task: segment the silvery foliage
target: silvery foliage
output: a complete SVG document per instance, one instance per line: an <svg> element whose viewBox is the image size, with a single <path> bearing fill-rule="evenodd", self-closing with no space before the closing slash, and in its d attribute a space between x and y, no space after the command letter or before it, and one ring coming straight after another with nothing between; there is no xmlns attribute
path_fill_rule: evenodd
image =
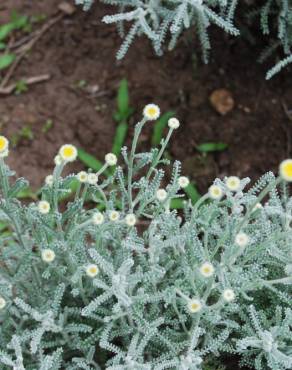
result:
<svg viewBox="0 0 292 370"><path fill-rule="evenodd" d="M204 62L208 62L208 56L211 46L208 31L210 25L215 24L231 35L236 36L240 34L239 26L243 29L242 33L252 38L256 37L254 33L254 22L258 23L269 44L266 50L262 54L261 59L264 59L274 53L275 49L280 48L284 56L267 74L268 80L292 61L291 47L292 43L292 6L290 0L265 0L261 2L254 0L245 0L240 2L236 0L137 0L100 0L103 2L117 7L117 14L107 15L102 19L106 23L116 23L120 33L124 40L117 54L118 59L123 58L136 36L143 34L150 39L157 54L161 56L163 49L163 43L169 39L169 50L174 48L178 39L186 29L193 27L200 40ZM82 5L85 10L89 9L94 0L75 0L76 4ZM130 27L124 27L130 23Z"/></svg>
<svg viewBox="0 0 292 370"><path fill-rule="evenodd" d="M162 202L156 198L156 191L165 184L163 167L168 164L162 155L172 133L172 128L159 148L146 153L135 153L138 137L145 122L144 118L136 127L131 152L123 148L123 165L116 168L113 175L99 180L97 185L80 184L65 207L63 200L75 175L62 176L63 163L55 167L53 186L43 186L41 197L50 203L51 211L47 214L40 214L35 203L23 204L15 197L28 183L23 179L14 180L14 174L1 158L1 220L9 226L1 233L0 294L6 301L6 306L0 310L0 369L31 370L83 369L132 370L202 370L205 359L225 353L241 354L243 363L253 366L258 370L271 369L275 370L292 369L292 316L291 312L292 254L292 199L285 184L271 173L265 174L250 190L244 190L250 180L242 179L238 191L229 191L223 179L214 181L225 193L223 200L211 200L207 194L194 205L186 199L183 213L170 209L170 200L184 195L178 184L181 168L179 161L174 161L170 183L166 184L167 198ZM104 210L105 222L96 226L91 220L96 207ZM56 257L52 263L43 262L40 251L48 248L54 250ZM244 247L236 245L235 238L240 231L249 235L249 243ZM200 272L200 266L207 261L214 266L214 275L207 277ZM97 264L100 273L92 279L85 272L87 264ZM194 298L201 301L203 308L194 314L189 309L189 301ZM138 221L135 226L127 226L123 218L134 211ZM117 206L120 211L120 220L113 222L106 215ZM224 289L233 289L236 298L229 302L223 299ZM258 202L264 203L263 208L255 207Z"/></svg>

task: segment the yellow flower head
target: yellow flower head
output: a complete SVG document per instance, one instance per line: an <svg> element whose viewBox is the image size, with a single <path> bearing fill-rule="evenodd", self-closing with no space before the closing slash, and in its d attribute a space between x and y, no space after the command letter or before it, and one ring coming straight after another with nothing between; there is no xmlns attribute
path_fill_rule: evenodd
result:
<svg viewBox="0 0 292 370"><path fill-rule="evenodd" d="M49 249L44 249L42 252L41 257L44 262L49 263L53 262L55 258L55 252L53 250Z"/></svg>
<svg viewBox="0 0 292 370"><path fill-rule="evenodd" d="M3 153L7 151L8 150L9 142L6 137L2 136L0 136L0 153Z"/></svg>
<svg viewBox="0 0 292 370"><path fill-rule="evenodd" d="M128 214L125 218L126 224L131 227L132 226L134 226L135 225L137 220L136 221L136 216L133 214Z"/></svg>
<svg viewBox="0 0 292 370"><path fill-rule="evenodd" d="M59 151L59 154L63 161L69 162L73 162L77 157L77 151L76 147L70 144L66 144L62 146Z"/></svg>
<svg viewBox="0 0 292 370"><path fill-rule="evenodd" d="M202 302L201 304L200 300L196 299L191 299L188 303L188 309L191 313L195 313L199 312L202 308Z"/></svg>
<svg viewBox="0 0 292 370"><path fill-rule="evenodd" d="M113 210L109 212L109 219L114 222L119 220L120 216L119 212L114 210Z"/></svg>
<svg viewBox="0 0 292 370"><path fill-rule="evenodd" d="M205 262L205 264L204 262L200 268L200 273L205 277L209 277L213 275L214 273L214 267L211 263L207 262Z"/></svg>
<svg viewBox="0 0 292 370"><path fill-rule="evenodd" d="M230 302L234 300L235 298L235 294L233 290L231 289L225 289L222 294L223 298L226 302Z"/></svg>
<svg viewBox="0 0 292 370"><path fill-rule="evenodd" d="M213 185L209 187L208 193L210 198L215 200L219 200L221 199L223 195L223 191L222 188L217 185Z"/></svg>
<svg viewBox="0 0 292 370"><path fill-rule="evenodd" d="M146 105L143 111L143 113L144 117L148 120L155 120L159 118L160 114L160 109L157 105L153 104L150 104Z"/></svg>
<svg viewBox="0 0 292 370"><path fill-rule="evenodd" d="M77 179L78 179L80 183L86 183L88 179L88 175L87 172L83 171L79 172L77 175Z"/></svg>
<svg viewBox="0 0 292 370"><path fill-rule="evenodd" d="M49 213L50 209L50 205L47 201L43 200L38 203L38 211L43 214L45 214Z"/></svg>
<svg viewBox="0 0 292 370"><path fill-rule="evenodd" d="M226 179L226 185L229 190L234 191L238 191L240 187L240 179L236 176L231 176Z"/></svg>
<svg viewBox="0 0 292 370"><path fill-rule="evenodd" d="M91 264L86 267L86 272L87 276L92 277L90 278L94 278L99 272L99 269L97 265L93 264Z"/></svg>
<svg viewBox="0 0 292 370"><path fill-rule="evenodd" d="M95 212L92 217L92 220L93 224L97 225L101 225L104 221L104 217L102 213L100 212Z"/></svg>
<svg viewBox="0 0 292 370"><path fill-rule="evenodd" d="M282 161L279 168L279 171L281 178L288 182L292 182L292 159L287 159L283 161Z"/></svg>

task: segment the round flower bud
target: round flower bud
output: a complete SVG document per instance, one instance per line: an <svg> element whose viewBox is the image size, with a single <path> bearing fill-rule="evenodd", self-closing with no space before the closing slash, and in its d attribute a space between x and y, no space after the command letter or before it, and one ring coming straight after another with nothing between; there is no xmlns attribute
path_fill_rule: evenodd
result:
<svg viewBox="0 0 292 370"><path fill-rule="evenodd" d="M236 176L231 176L226 179L226 185L229 190L234 191L238 191L240 187L240 179Z"/></svg>
<svg viewBox="0 0 292 370"><path fill-rule="evenodd" d="M43 200L38 203L38 211L43 214L48 214L50 210L50 205L47 201Z"/></svg>
<svg viewBox="0 0 292 370"><path fill-rule="evenodd" d="M211 277L214 273L214 267L211 263L207 262L205 262L205 264L204 262L200 268L200 272L202 276L203 275L205 277Z"/></svg>
<svg viewBox="0 0 292 370"><path fill-rule="evenodd" d="M168 121L168 126L169 128L175 130L173 129L178 129L180 125L180 123L178 119L176 118L170 118Z"/></svg>
<svg viewBox="0 0 292 370"><path fill-rule="evenodd" d="M8 153L9 142L7 138L3 136L0 136L0 152L1 154L5 153L9 154Z"/></svg>
<svg viewBox="0 0 292 370"><path fill-rule="evenodd" d="M83 171L81 171L77 174L77 178L80 183L86 183L88 180L88 176L87 172Z"/></svg>
<svg viewBox="0 0 292 370"><path fill-rule="evenodd" d="M242 232L241 232L237 234L235 238L235 243L240 247L246 247L248 245L249 241L249 237L246 233Z"/></svg>
<svg viewBox="0 0 292 370"><path fill-rule="evenodd" d="M53 262L55 258L55 252L53 250L49 249L44 249L41 254L41 257L44 262L49 263Z"/></svg>
<svg viewBox="0 0 292 370"><path fill-rule="evenodd" d="M98 266L94 264L91 264L86 267L86 272L87 276L92 277L90 278L94 278L97 274L98 276L99 270Z"/></svg>
<svg viewBox="0 0 292 370"><path fill-rule="evenodd" d="M105 161L108 166L115 166L117 163L117 156L113 153L109 153L105 155Z"/></svg>
<svg viewBox="0 0 292 370"><path fill-rule="evenodd" d="M279 172L282 179L288 182L291 182L292 180L292 159L287 159L283 161L282 161L279 168Z"/></svg>
<svg viewBox="0 0 292 370"><path fill-rule="evenodd" d="M132 225L133 227L136 223L136 216L133 214L128 214L125 218L126 224L131 227Z"/></svg>
<svg viewBox="0 0 292 370"><path fill-rule="evenodd" d="M162 202L167 198L167 194L166 190L161 188L162 189L158 189L156 193L156 198L161 202Z"/></svg>
<svg viewBox="0 0 292 370"><path fill-rule="evenodd" d="M152 120L157 120L159 118L160 114L160 109L157 105L153 104L149 104L147 105L146 105L143 111L143 114L146 119L151 121Z"/></svg>
<svg viewBox="0 0 292 370"><path fill-rule="evenodd" d="M98 181L98 177L97 175L93 173L89 173L87 177L87 180L88 184L92 185L96 185Z"/></svg>
<svg viewBox="0 0 292 370"><path fill-rule="evenodd" d="M114 222L119 220L120 216L119 212L114 210L113 210L109 212L109 219Z"/></svg>
<svg viewBox="0 0 292 370"><path fill-rule="evenodd" d="M184 176L182 176L178 178L178 183L181 188L186 188L190 183L189 179L186 177Z"/></svg>
<svg viewBox="0 0 292 370"><path fill-rule="evenodd" d="M222 294L223 298L226 302L230 302L234 300L235 298L235 294L233 290L231 289L225 289Z"/></svg>
<svg viewBox="0 0 292 370"><path fill-rule="evenodd" d="M59 154L55 156L54 161L55 165L59 166L60 164L61 166L62 161L63 161L61 156Z"/></svg>
<svg viewBox="0 0 292 370"><path fill-rule="evenodd" d="M54 181L53 175L48 175L47 177L46 175L45 181L46 185L50 186L50 188L53 184L53 179Z"/></svg>
<svg viewBox="0 0 292 370"><path fill-rule="evenodd" d="M4 309L6 305L6 301L1 295L0 297L0 310Z"/></svg>
<svg viewBox="0 0 292 370"><path fill-rule="evenodd" d="M223 190L217 185L213 185L209 187L208 193L210 198L214 200L220 200L222 198L223 194Z"/></svg>
<svg viewBox="0 0 292 370"><path fill-rule="evenodd" d="M188 309L191 313L195 313L199 312L202 308L202 302L201 304L200 300L196 299L191 299L190 301L189 299L188 305L187 303Z"/></svg>
<svg viewBox="0 0 292 370"><path fill-rule="evenodd" d="M76 160L78 152L77 151L76 147L71 144L66 144L62 146L59 151L59 154L64 161L68 162L72 162Z"/></svg>
<svg viewBox="0 0 292 370"><path fill-rule="evenodd" d="M95 212L92 217L92 220L93 224L97 225L101 225L104 221L104 217L102 213L100 212Z"/></svg>

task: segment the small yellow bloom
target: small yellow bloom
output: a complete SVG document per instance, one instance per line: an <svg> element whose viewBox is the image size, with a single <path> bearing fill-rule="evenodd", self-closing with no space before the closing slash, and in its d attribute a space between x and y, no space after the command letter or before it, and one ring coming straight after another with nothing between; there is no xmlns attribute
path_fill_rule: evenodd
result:
<svg viewBox="0 0 292 370"><path fill-rule="evenodd" d="M224 300L228 302L230 302L234 300L235 298L235 294L233 290L231 289L227 289L225 290L224 290L222 295Z"/></svg>
<svg viewBox="0 0 292 370"><path fill-rule="evenodd" d="M153 104L150 104L146 105L143 111L143 113L144 117L148 120L155 120L159 118L160 114L160 109L157 105Z"/></svg>
<svg viewBox="0 0 292 370"><path fill-rule="evenodd" d="M87 266L86 271L87 276L92 277L90 278L94 278L99 272L99 269L97 265L93 264L91 264Z"/></svg>
<svg viewBox="0 0 292 370"><path fill-rule="evenodd" d="M202 308L202 302L201 304L200 300L196 299L191 299L188 303L188 309L191 313L195 313L199 312Z"/></svg>
<svg viewBox="0 0 292 370"><path fill-rule="evenodd" d="M59 154L62 159L67 162L70 162L74 161L77 157L77 151L76 147L70 144L66 144L62 146L59 151Z"/></svg>
<svg viewBox="0 0 292 370"><path fill-rule="evenodd" d="M161 202L162 202L166 199L168 194L167 193L165 189L164 189L161 188L157 190L156 194L156 198Z"/></svg>
<svg viewBox="0 0 292 370"><path fill-rule="evenodd" d="M101 225L104 221L104 217L102 213L100 212L95 212L92 217L92 220L93 224L97 225Z"/></svg>
<svg viewBox="0 0 292 370"><path fill-rule="evenodd" d="M205 262L200 268L200 273L205 277L211 277L214 273L214 267L211 263L207 262Z"/></svg>
<svg viewBox="0 0 292 370"><path fill-rule="evenodd" d="M117 156L113 153L107 153L105 156L105 161L108 166L115 166L117 163Z"/></svg>
<svg viewBox="0 0 292 370"><path fill-rule="evenodd" d="M79 172L77 175L77 179L78 179L80 183L86 183L88 179L88 175L87 172L83 171Z"/></svg>
<svg viewBox="0 0 292 370"><path fill-rule="evenodd" d="M130 227L135 225L136 223L136 216L133 214L129 214L125 217L126 223L129 227L130 225Z"/></svg>
<svg viewBox="0 0 292 370"><path fill-rule="evenodd" d="M217 185L213 185L209 187L208 193L211 199L218 200L220 200L222 198L223 194L223 190Z"/></svg>
<svg viewBox="0 0 292 370"><path fill-rule="evenodd" d="M178 183L181 188L186 188L190 183L189 179L185 176L180 176L178 179Z"/></svg>
<svg viewBox="0 0 292 370"><path fill-rule="evenodd" d="M109 219L114 222L119 220L120 216L119 212L114 210L113 210L109 212Z"/></svg>
<svg viewBox="0 0 292 370"><path fill-rule="evenodd" d="M292 182L292 159L287 159L283 161L282 161L279 168L279 171L281 178L288 182Z"/></svg>
<svg viewBox="0 0 292 370"><path fill-rule="evenodd" d="M226 185L228 189L232 191L236 191L239 190L240 186L240 179L236 176L231 176L226 179Z"/></svg>
<svg viewBox="0 0 292 370"><path fill-rule="evenodd" d="M53 262L55 258L55 252L53 250L49 249L44 249L42 252L41 257L44 262L49 263Z"/></svg>
<svg viewBox="0 0 292 370"><path fill-rule="evenodd" d="M40 213L45 214L49 213L50 209L50 204L46 201L40 201L38 204L38 209Z"/></svg>
<svg viewBox="0 0 292 370"><path fill-rule="evenodd" d="M87 179L88 184L92 185L96 185L98 181L98 176L94 173L89 173Z"/></svg>
<svg viewBox="0 0 292 370"><path fill-rule="evenodd" d="M2 136L0 136L0 153L4 153L8 151L9 142L6 137Z"/></svg>

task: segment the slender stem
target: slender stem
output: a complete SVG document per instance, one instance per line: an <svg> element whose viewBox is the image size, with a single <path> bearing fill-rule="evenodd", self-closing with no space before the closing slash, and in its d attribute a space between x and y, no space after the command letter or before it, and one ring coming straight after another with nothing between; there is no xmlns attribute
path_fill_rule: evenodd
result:
<svg viewBox="0 0 292 370"><path fill-rule="evenodd" d="M129 208L132 213L133 211L132 188L133 170L134 164L134 160L138 139L140 134L143 127L146 122L146 118L143 118L141 122L140 122L136 125L135 130L133 141L130 154L128 172L128 194Z"/></svg>

